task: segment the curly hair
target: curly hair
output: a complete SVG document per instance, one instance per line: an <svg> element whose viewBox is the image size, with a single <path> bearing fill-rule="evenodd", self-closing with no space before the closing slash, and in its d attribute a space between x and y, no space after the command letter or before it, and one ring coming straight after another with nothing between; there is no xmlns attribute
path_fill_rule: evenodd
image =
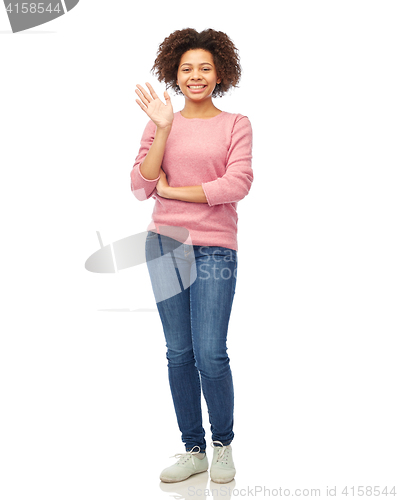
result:
<svg viewBox="0 0 398 500"><path fill-rule="evenodd" d="M217 75L221 79L221 83L217 84L212 94L213 97L218 97L223 95L232 87L237 87L241 76L241 69L238 51L232 41L225 33L211 29L207 29L199 33L195 29L188 28L175 31L166 38L159 46L156 59L152 68L150 71L156 75L158 80L165 83L167 89L172 88L177 95L183 95L177 84L177 73L181 58L184 53L190 50L197 49L202 49L212 53Z"/></svg>

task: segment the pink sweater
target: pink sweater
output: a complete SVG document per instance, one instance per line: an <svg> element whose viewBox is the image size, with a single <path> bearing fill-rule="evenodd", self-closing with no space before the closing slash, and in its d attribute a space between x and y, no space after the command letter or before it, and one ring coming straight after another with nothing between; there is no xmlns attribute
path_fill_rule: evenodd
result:
<svg viewBox="0 0 398 500"><path fill-rule="evenodd" d="M174 116L172 128L167 141L162 164L162 168L166 174L169 185L173 187L202 185L208 203L187 202L163 198L156 194L157 179L151 180L145 179L141 173L140 166L153 142L156 126L151 120L147 124L142 137L140 149L131 172L131 189L138 200L144 200L150 197L156 199L151 222L147 229L156 232L159 226L176 226L186 228L189 232L193 245L210 246L220 246L237 250L237 225L238 221L237 202L248 194L253 180L253 174L251 165L252 153L252 130L250 122L246 116L224 112L210 119L186 119L178 111Z"/></svg>

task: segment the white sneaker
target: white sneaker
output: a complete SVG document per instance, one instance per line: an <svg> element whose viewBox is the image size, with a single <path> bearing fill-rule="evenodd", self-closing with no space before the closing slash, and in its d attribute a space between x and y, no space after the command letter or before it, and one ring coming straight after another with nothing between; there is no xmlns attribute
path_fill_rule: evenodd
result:
<svg viewBox="0 0 398 500"><path fill-rule="evenodd" d="M171 483L182 481L193 475L207 471L208 467L208 460L206 455L201 459L196 456L200 453L200 447L195 445L189 452L177 454L169 458L179 457L177 463L163 470L160 475L161 481ZM199 451L193 451L196 447Z"/></svg>
<svg viewBox="0 0 398 500"><path fill-rule="evenodd" d="M235 476L236 472L233 461L232 456L232 450L231 445L225 446L219 441L214 441L210 444L214 449L213 459L210 470L210 476L212 481L216 483L227 483L233 480ZM216 447L213 443L217 443L221 445Z"/></svg>

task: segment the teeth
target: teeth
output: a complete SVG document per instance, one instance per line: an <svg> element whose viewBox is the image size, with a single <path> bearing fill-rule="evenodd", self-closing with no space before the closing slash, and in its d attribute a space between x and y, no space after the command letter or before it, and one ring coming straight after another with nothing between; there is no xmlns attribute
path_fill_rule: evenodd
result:
<svg viewBox="0 0 398 500"><path fill-rule="evenodd" d="M191 86L193 85L189 86L189 88L196 89L204 88L205 86L206 85L195 86Z"/></svg>

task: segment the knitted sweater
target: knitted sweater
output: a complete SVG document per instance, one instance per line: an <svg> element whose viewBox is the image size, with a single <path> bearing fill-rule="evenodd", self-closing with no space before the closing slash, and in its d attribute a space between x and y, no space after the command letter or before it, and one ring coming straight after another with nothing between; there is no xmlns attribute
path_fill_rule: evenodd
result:
<svg viewBox="0 0 398 500"><path fill-rule="evenodd" d="M173 226L182 227L188 230L193 245L208 246L220 246L237 250L237 226L238 222L237 203L248 194L253 180L253 173L251 165L252 153L252 129L249 119L243 115L223 112L209 119L186 119L178 111L174 116L172 128L167 140L162 164L162 168L166 174L169 185L173 187L202 185L208 203L185 202L160 197L156 191L157 179L149 180L143 177L140 167L154 139L156 125L150 120L146 126L142 138L140 148L130 175L131 179L131 189L138 200L145 200L151 197L155 199L152 220L147 229L159 233L158 226Z"/></svg>

